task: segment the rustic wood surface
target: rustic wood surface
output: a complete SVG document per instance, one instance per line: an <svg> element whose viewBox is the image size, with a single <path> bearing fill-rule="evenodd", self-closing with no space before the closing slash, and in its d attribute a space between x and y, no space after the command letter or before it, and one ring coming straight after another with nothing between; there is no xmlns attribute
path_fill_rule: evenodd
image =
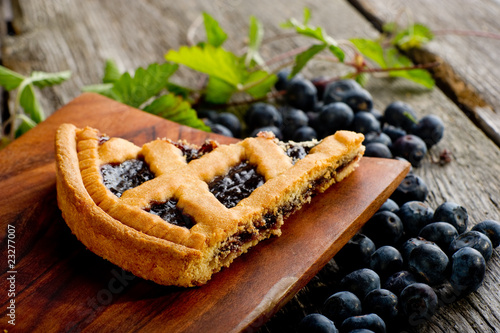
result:
<svg viewBox="0 0 500 333"><path fill-rule="evenodd" d="M413 23L421 23L429 27L436 38L423 48L410 53L416 62L427 63L438 61L443 64L433 71L441 88L457 103L466 111L470 118L492 138L500 146L500 101L498 97L498 85L500 81L500 66L498 66L497 56L500 51L500 32L497 18L500 14L500 4L495 0L477 1L460 0L456 1L436 1L426 0L410 1L350 0L353 4L365 14L380 30L384 23L395 22L403 26Z"/></svg>
<svg viewBox="0 0 500 333"><path fill-rule="evenodd" d="M312 10L312 23L325 28L328 33L338 39L366 36L375 37L377 32L369 21L355 8L345 1L338 0L325 2L303 1L274 2L258 1L219 0L214 2L190 1L175 3L156 0L128 2L125 7L120 1L27 0L13 2L14 27L18 35L2 38L2 61L7 67L26 74L33 70L57 71L70 69L73 73L72 79L59 86L43 89L41 96L47 115L79 95L82 86L99 82L106 58L113 58L122 70L131 70L154 61L162 62L166 50L187 44L186 33L202 11L207 11L217 19L230 35L228 47L235 51L243 48L250 14L258 17L264 25L266 38L280 33L279 24L291 16L301 18L303 5ZM498 180L500 153L497 145L465 115L459 107L438 89L429 91L401 80L371 79L367 87L374 97L376 107L381 110L391 101L403 100L413 105L420 115L433 113L442 117L446 125L445 137L430 153L420 168L415 169L415 173L423 177L431 191L427 202L434 208L445 200L458 202L468 209L472 225L484 219L500 219L500 184ZM485 282L479 290L466 298L444 305L432 320L407 329L414 332L500 332L500 257L497 249L488 265ZM496 55L494 42L476 37L440 36L428 48L447 61L450 67L464 79L463 85L471 88L495 111L497 78L494 59L482 58ZM474 11L463 0L461 5L448 1L426 5L423 1L405 2L408 15L437 29L447 28L452 23L468 29L481 29L483 23L495 33L495 21L485 20L486 15L494 14L499 5L492 1L474 2ZM317 276L261 328L261 332L293 331L300 319L306 314L320 309L322 303L334 289L338 277L333 260ZM398 2L365 2L365 9L381 21L390 21L389 8L403 8ZM268 58L306 43L302 38L295 38L290 40L281 40L263 48L263 57ZM337 75L342 68L318 62L308 69L311 74ZM444 148L453 153L453 161L444 166L434 163ZM197 77L184 70L179 80L195 85ZM492 115L478 116L483 119L495 118L499 111ZM202 38L201 28L195 36ZM443 25L436 25L442 17Z"/></svg>
<svg viewBox="0 0 500 333"><path fill-rule="evenodd" d="M208 137L222 142L231 142L235 140L182 126L131 108L96 94L83 94L0 153L0 163L2 196L0 207L3 230L10 224L15 226L17 262L16 267L16 324L9 332L93 331L106 332L142 331L185 332L227 332L253 329L260 326L301 289L364 224L391 194L409 170L409 163L386 159L365 158L354 174L324 193L315 197L314 201L289 218L283 228L283 236L265 241L226 269L215 275L208 284L197 288L169 288L136 278L85 250L65 224L56 203L54 139L56 128L63 123L72 123L79 127L90 126L98 128L108 135L123 137L139 145L161 136L174 140L183 139L201 145ZM1 290L8 290L10 283L7 265L2 263ZM2 306L0 323L5 329L8 310ZM2 247L0 253L7 258L7 247ZM92 115L85 114L87 109L94 109ZM66 299L74 299L69 306ZM47 306L39 307L41 301Z"/></svg>

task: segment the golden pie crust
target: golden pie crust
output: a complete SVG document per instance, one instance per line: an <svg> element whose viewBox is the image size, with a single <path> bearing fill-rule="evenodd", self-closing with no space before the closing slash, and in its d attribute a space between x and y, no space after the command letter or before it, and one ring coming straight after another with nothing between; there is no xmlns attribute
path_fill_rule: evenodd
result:
<svg viewBox="0 0 500 333"><path fill-rule="evenodd" d="M140 277L163 285L192 286L205 284L211 276L260 241L273 235L279 236L284 219L310 200L315 193L323 192L331 185L342 180L356 168L364 150L362 134L346 131L340 131L316 144L304 158L294 162L285 152L285 145L269 135L246 139L235 144L219 146L209 153L187 163L182 151L169 140L157 139L140 147L122 138L112 138L104 142L99 131L90 127L79 129L70 124L62 124L56 133L57 199L64 219L77 238L91 251ZM231 168L242 162L246 162L256 167L257 172L265 178L265 183L232 208L227 208L209 191L208 183L216 177L226 175ZM108 164L117 164L141 157L156 177L124 192L119 198L102 183L101 166ZM194 220L196 224L190 229L173 224L147 211L152 204L165 202L172 199L177 202L177 207Z"/></svg>

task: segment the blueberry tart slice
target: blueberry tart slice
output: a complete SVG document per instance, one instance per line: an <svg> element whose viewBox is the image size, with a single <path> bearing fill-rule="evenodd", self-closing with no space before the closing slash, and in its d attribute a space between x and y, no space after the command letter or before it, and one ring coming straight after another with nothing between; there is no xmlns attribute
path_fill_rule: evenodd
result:
<svg viewBox="0 0 500 333"><path fill-rule="evenodd" d="M157 139L140 147L122 138L110 138L89 127L81 129L69 124L62 124L56 135L57 193L58 203L64 219L77 238L91 251L138 276L164 285L193 286L205 284L214 273L229 265L233 260L263 239L281 234L281 227L288 216L310 201L314 194L325 191L329 186L342 180L355 169L364 151L363 135L343 130L320 141L300 143L279 141L267 133L229 145L220 145L212 140L199 147L186 142Z"/></svg>

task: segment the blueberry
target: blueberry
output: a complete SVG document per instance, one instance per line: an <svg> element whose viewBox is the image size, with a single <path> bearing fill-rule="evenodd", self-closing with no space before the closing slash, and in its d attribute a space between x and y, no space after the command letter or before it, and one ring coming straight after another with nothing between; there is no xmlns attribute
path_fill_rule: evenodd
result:
<svg viewBox="0 0 500 333"><path fill-rule="evenodd" d="M486 264L484 258L480 252L472 248L464 247L455 252L451 258L452 262L450 282L454 289L460 293L465 294L476 291L482 283L484 279L486 268Z"/></svg>
<svg viewBox="0 0 500 333"><path fill-rule="evenodd" d="M370 93L366 89L360 88L362 89L350 90L345 92L341 101L345 103L350 106L352 110L356 113L362 111L370 111L373 107L373 99ZM375 114L370 114L373 116Z"/></svg>
<svg viewBox="0 0 500 333"><path fill-rule="evenodd" d="M382 205L378 210L378 212L383 211L389 211L395 213L399 210L399 205L393 200L389 198L382 204Z"/></svg>
<svg viewBox="0 0 500 333"><path fill-rule="evenodd" d="M386 333L386 325L382 318L376 314L372 313L347 318L342 324L340 328L341 332L349 332L356 329L367 329L372 331L376 333Z"/></svg>
<svg viewBox="0 0 500 333"><path fill-rule="evenodd" d="M348 291L340 291L330 296L325 302L322 309L322 313L327 317L333 321L336 325L340 326L345 319L352 316L357 316L362 314L362 304L358 297L354 294Z"/></svg>
<svg viewBox="0 0 500 333"><path fill-rule="evenodd" d="M378 274L374 271L370 269L366 268L361 268L363 269L356 270L348 274L343 278L341 279L340 284L341 289L354 293L358 298L362 299L372 290L380 288L380 278Z"/></svg>
<svg viewBox="0 0 500 333"><path fill-rule="evenodd" d="M355 90L364 89L355 80L349 79L343 79L345 80L334 81L328 84L325 88L323 99L324 103L327 104L334 102L340 102L343 100L346 93Z"/></svg>
<svg viewBox="0 0 500 333"><path fill-rule="evenodd" d="M391 148L394 155L403 157L411 163L413 167L418 167L421 163L425 156L427 152L427 147L424 141L419 137L412 134L408 134L397 139L393 144Z"/></svg>
<svg viewBox="0 0 500 333"><path fill-rule="evenodd" d="M286 90L287 87L289 82L289 76L291 72L291 70L289 69L283 69L277 73L277 80L275 84L275 89L279 91L284 90Z"/></svg>
<svg viewBox="0 0 500 333"><path fill-rule="evenodd" d="M446 279L446 272L449 263L449 259L445 252L436 245L428 244L422 244L411 251L408 261L408 267L414 274L422 278L427 283L431 285L435 285L442 282Z"/></svg>
<svg viewBox="0 0 500 333"><path fill-rule="evenodd" d="M382 211L374 214L363 227L363 233L366 235L379 247L386 244L389 245L395 245L400 240L403 235L404 229L401 219L394 212L388 211Z"/></svg>
<svg viewBox="0 0 500 333"><path fill-rule="evenodd" d="M468 231L458 236L451 244L448 251L450 255L454 254L458 250L465 247L470 247L475 249L479 251L487 262L491 257L493 249L492 243L488 237L484 234L480 232L476 231Z"/></svg>
<svg viewBox="0 0 500 333"><path fill-rule="evenodd" d="M410 324L419 324L424 320L430 319L436 312L438 305L438 299L436 294L432 288L428 285L423 283L416 283L408 286L402 291L399 298L400 302L400 310L404 313Z"/></svg>
<svg viewBox="0 0 500 333"><path fill-rule="evenodd" d="M383 284L383 288L389 290L395 294L395 295L399 296L404 288L411 284L418 282L414 274L408 271L399 271L390 276Z"/></svg>
<svg viewBox="0 0 500 333"><path fill-rule="evenodd" d="M400 252L394 247L386 245L379 248L372 254L370 264L370 268L379 274L380 278L385 278L396 272L401 270L403 266L403 259Z"/></svg>
<svg viewBox="0 0 500 333"><path fill-rule="evenodd" d="M417 247L423 244L429 244L436 245L434 242L426 240L422 238L411 238L402 244L400 251L402 255L404 262L408 262L411 252Z"/></svg>
<svg viewBox="0 0 500 333"><path fill-rule="evenodd" d="M444 125L442 119L435 115L427 115L420 119L416 125L413 129L412 133L420 137L426 144L428 148L432 147L442 139L444 132Z"/></svg>
<svg viewBox="0 0 500 333"><path fill-rule="evenodd" d="M354 118L354 113L350 107L347 104L339 102L335 102L324 105L319 113L318 117L317 128L321 137L324 137L335 133L336 131L344 129L348 129L351 125Z"/></svg>
<svg viewBox="0 0 500 333"><path fill-rule="evenodd" d="M392 142L394 142L401 137L407 135L408 133L404 130L403 129L392 125L386 124L385 123L382 129L382 132L390 137Z"/></svg>
<svg viewBox="0 0 500 333"><path fill-rule="evenodd" d="M285 96L287 104L295 108L305 111L309 111L314 110L315 106L317 102L317 90L315 86L309 80L301 78L293 78L289 83L287 87Z"/></svg>
<svg viewBox="0 0 500 333"><path fill-rule="evenodd" d="M210 128L213 133L219 134L230 137L233 137L233 133L228 128L223 125L216 123L212 123L211 125L210 123Z"/></svg>
<svg viewBox="0 0 500 333"><path fill-rule="evenodd" d="M351 128L353 131L365 134L371 132L379 132L381 129L380 122L370 113L366 111L362 111L355 113L354 118L351 125Z"/></svg>
<svg viewBox="0 0 500 333"><path fill-rule="evenodd" d="M315 77L311 79L311 81L316 88L317 90L317 95L318 101L322 101L323 99L324 93L326 89L326 87L329 83L329 82L325 77L321 76L317 77Z"/></svg>
<svg viewBox="0 0 500 333"><path fill-rule="evenodd" d="M293 108L287 108L280 109L282 116L283 122L282 131L285 139L291 139L293 136L296 130L304 126L308 126L309 118L304 111Z"/></svg>
<svg viewBox="0 0 500 333"><path fill-rule="evenodd" d="M387 106L384 112L384 120L389 124L403 129L408 132L411 132L417 122L417 115L415 111L409 104L399 101L395 101Z"/></svg>
<svg viewBox="0 0 500 333"><path fill-rule="evenodd" d="M255 131L254 129L250 135L252 137L256 137L259 132L272 132L275 136L277 138L280 140L284 139L281 131L278 127L274 126L263 126L265 127L256 128Z"/></svg>
<svg viewBox="0 0 500 333"><path fill-rule="evenodd" d="M383 122L383 113L381 112L377 109L372 108L369 112L373 114L376 119L382 124Z"/></svg>
<svg viewBox="0 0 500 333"><path fill-rule="evenodd" d="M358 233L352 237L334 257L336 263L342 268L348 271L352 271L360 268L368 266L371 256L375 250L376 247L373 241L365 235Z"/></svg>
<svg viewBox="0 0 500 333"><path fill-rule="evenodd" d="M434 222L427 225L420 230L419 236L425 239L433 242L437 244L443 251L447 251L450 245L454 239L458 237L458 232L455 227L451 224L447 222Z"/></svg>
<svg viewBox="0 0 500 333"><path fill-rule="evenodd" d="M386 158L390 159L393 158L391 151L388 146L382 143L377 142L373 142L365 145L365 151L364 156L371 157Z"/></svg>
<svg viewBox="0 0 500 333"><path fill-rule="evenodd" d="M197 114L200 119L207 119L211 121L211 122L215 122L215 120L218 116L218 112L214 110L206 109L202 109L197 111Z"/></svg>
<svg viewBox="0 0 500 333"><path fill-rule="evenodd" d="M500 222L493 220L484 220L473 227L472 230L480 232L488 236L488 237L492 243L492 247L495 248L499 246L500 244Z"/></svg>
<svg viewBox="0 0 500 333"><path fill-rule="evenodd" d="M390 146L392 145L392 141L390 137L386 134L382 132L370 132L365 134L365 138L364 139L363 144L367 145L367 144L375 142L381 143L389 147Z"/></svg>
<svg viewBox="0 0 500 333"><path fill-rule="evenodd" d="M363 311L366 313L375 313L383 319L385 323L389 323L397 319L398 315L398 296L389 290L385 289L376 289L367 294L363 302Z"/></svg>
<svg viewBox="0 0 500 333"><path fill-rule="evenodd" d="M317 313L313 313L304 317L300 322L298 326L298 333L339 333L333 322L325 316L321 314Z"/></svg>
<svg viewBox="0 0 500 333"><path fill-rule="evenodd" d="M434 216L434 221L438 222L439 221L448 222L454 226L457 230L459 234L463 233L467 230L468 222L468 215L467 210L463 207L453 202L444 202L435 209Z"/></svg>
<svg viewBox="0 0 500 333"><path fill-rule="evenodd" d="M398 186L395 191L391 194L390 198L400 205L410 201L424 201L427 197L429 191L427 185L424 180L420 177L412 173L408 173Z"/></svg>
<svg viewBox="0 0 500 333"><path fill-rule="evenodd" d="M410 236L414 236L418 235L421 229L428 224L432 222L433 214L433 210L426 203L419 201L410 201L403 204L398 211L398 215L402 222L404 227L405 233Z"/></svg>
<svg viewBox="0 0 500 333"><path fill-rule="evenodd" d="M232 133L234 137L239 137L241 134L241 127L242 129L241 123L239 119L235 114L228 112L222 112L215 118L214 122L222 125L229 129Z"/></svg>
<svg viewBox="0 0 500 333"><path fill-rule="evenodd" d="M297 142L304 141L310 141L318 138L317 132L311 127L309 126L304 126L299 128L293 133L292 140Z"/></svg>
<svg viewBox="0 0 500 333"><path fill-rule="evenodd" d="M254 129L269 126L274 126L279 127L282 125L283 121L281 113L275 108L277 107L267 103L259 102L253 104L248 110L246 116L246 122L248 127L253 130Z"/></svg>

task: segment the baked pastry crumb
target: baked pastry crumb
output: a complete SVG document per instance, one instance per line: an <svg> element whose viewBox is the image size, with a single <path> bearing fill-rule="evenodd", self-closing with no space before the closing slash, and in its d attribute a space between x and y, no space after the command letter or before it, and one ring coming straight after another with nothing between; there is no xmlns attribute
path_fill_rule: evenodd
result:
<svg viewBox="0 0 500 333"><path fill-rule="evenodd" d="M230 265L233 260L265 238L281 235L281 227L288 216L310 201L314 194L325 191L331 185L342 180L356 168L364 151L362 134L341 131L322 140L302 143L278 141L273 135L262 134L230 145L220 145L210 140L200 147L181 141L175 142L168 139L157 139L140 147L122 138L111 138L90 127L79 129L70 124L62 124L56 135L57 199L64 219L77 238L93 252L140 277L162 284L188 287L205 284L214 273Z"/></svg>

